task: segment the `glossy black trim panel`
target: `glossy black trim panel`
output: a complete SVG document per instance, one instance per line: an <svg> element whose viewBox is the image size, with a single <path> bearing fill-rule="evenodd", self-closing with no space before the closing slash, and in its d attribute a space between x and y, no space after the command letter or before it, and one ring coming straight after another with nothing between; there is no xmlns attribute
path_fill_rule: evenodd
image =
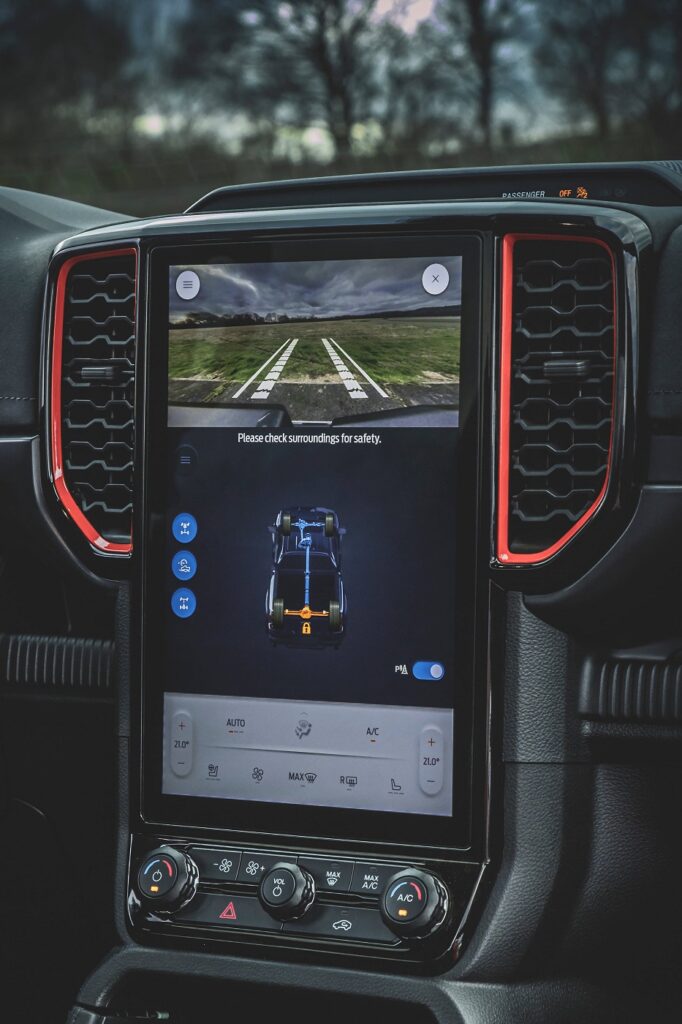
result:
<svg viewBox="0 0 682 1024"><path fill-rule="evenodd" d="M376 868L379 875L387 878L408 867L433 872L447 885L450 911L442 928L423 940L395 939L389 942L366 935L356 939L351 931L326 937L314 931L291 929L254 910L258 885L241 871L237 879L222 882L200 877L197 898L198 916L193 913L194 901L180 914L158 916L142 905L136 895L134 881L140 864L152 849L169 843L178 850L190 852L193 841L187 837L158 834L132 837L129 865L128 925L140 944L170 942L192 950L198 942L216 949L246 951L254 955L283 954L289 957L304 953L310 958L323 961L325 957L342 958L347 962L410 968L432 973L448 969L459 957L466 935L472 926L474 898L481 888L488 869L478 863L464 860L456 861L429 856L400 857L384 852L376 856L368 856L348 849L330 853L327 858L353 865L353 878L357 868ZM318 891L314 904L321 913L335 907L341 919L357 911L371 924L373 916L380 925L379 899L382 892L361 894L355 885L348 891ZM262 854L277 861L301 862L319 855L319 850L304 851L302 847L287 848L282 846L250 849L225 840L225 854L241 853L241 866ZM231 917L223 923L205 920L203 897L211 897L217 909L221 895L226 909L236 903L237 920ZM244 923L239 921L239 900L246 900Z"/></svg>

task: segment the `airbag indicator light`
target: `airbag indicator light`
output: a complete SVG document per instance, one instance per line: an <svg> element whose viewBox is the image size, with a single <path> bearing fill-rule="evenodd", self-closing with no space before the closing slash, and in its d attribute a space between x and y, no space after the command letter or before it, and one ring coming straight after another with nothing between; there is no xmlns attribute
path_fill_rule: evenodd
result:
<svg viewBox="0 0 682 1024"><path fill-rule="evenodd" d="M433 661L416 661L412 667L412 673L415 679L423 681L439 681L445 674L445 669L442 663Z"/></svg>

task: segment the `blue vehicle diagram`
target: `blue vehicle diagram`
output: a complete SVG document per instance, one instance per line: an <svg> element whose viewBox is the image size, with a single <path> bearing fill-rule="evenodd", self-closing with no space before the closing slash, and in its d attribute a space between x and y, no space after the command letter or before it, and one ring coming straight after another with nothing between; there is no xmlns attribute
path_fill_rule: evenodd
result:
<svg viewBox="0 0 682 1024"><path fill-rule="evenodd" d="M337 513L329 508L295 506L280 510L273 526L269 527L273 540L273 567L266 599L266 618L268 634L273 642L299 646L337 645L344 636L347 604L340 566L341 556L341 536L346 532L341 528Z"/></svg>

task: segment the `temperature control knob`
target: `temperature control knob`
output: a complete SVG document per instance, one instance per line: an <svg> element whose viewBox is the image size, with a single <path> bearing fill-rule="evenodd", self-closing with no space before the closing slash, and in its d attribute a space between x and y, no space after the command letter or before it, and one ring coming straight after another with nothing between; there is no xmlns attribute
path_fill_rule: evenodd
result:
<svg viewBox="0 0 682 1024"><path fill-rule="evenodd" d="M313 902L315 895L315 884L312 876L298 865L286 862L281 862L274 865L262 878L259 889L259 898L262 905L270 915L279 920L294 920L303 916Z"/></svg>
<svg viewBox="0 0 682 1024"><path fill-rule="evenodd" d="M190 856L169 846L162 846L146 856L140 866L137 877L137 891L148 908L167 913L178 910L187 904L195 895L198 879L198 868Z"/></svg>
<svg viewBox="0 0 682 1024"><path fill-rule="evenodd" d="M448 910L448 895L444 884L433 874L415 869L407 869L394 875L389 879L381 899L381 914L385 923L395 934L409 938L425 938L435 933L446 921Z"/></svg>

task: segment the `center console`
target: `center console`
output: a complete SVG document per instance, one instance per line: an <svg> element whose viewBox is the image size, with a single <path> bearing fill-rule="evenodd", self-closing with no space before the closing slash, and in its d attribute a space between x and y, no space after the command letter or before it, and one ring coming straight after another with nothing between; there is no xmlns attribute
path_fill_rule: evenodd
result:
<svg viewBox="0 0 682 1024"><path fill-rule="evenodd" d="M155 833L132 839L130 918L140 933L306 946L360 956L422 960L452 949L482 866L472 856L473 634L476 625L474 531L477 485L475 434L480 356L482 239L471 232L371 233L356 238L313 235L235 243L158 246L150 253L150 358L147 363L146 453L139 540L142 679L142 812ZM201 841L208 827L223 841Z"/></svg>

